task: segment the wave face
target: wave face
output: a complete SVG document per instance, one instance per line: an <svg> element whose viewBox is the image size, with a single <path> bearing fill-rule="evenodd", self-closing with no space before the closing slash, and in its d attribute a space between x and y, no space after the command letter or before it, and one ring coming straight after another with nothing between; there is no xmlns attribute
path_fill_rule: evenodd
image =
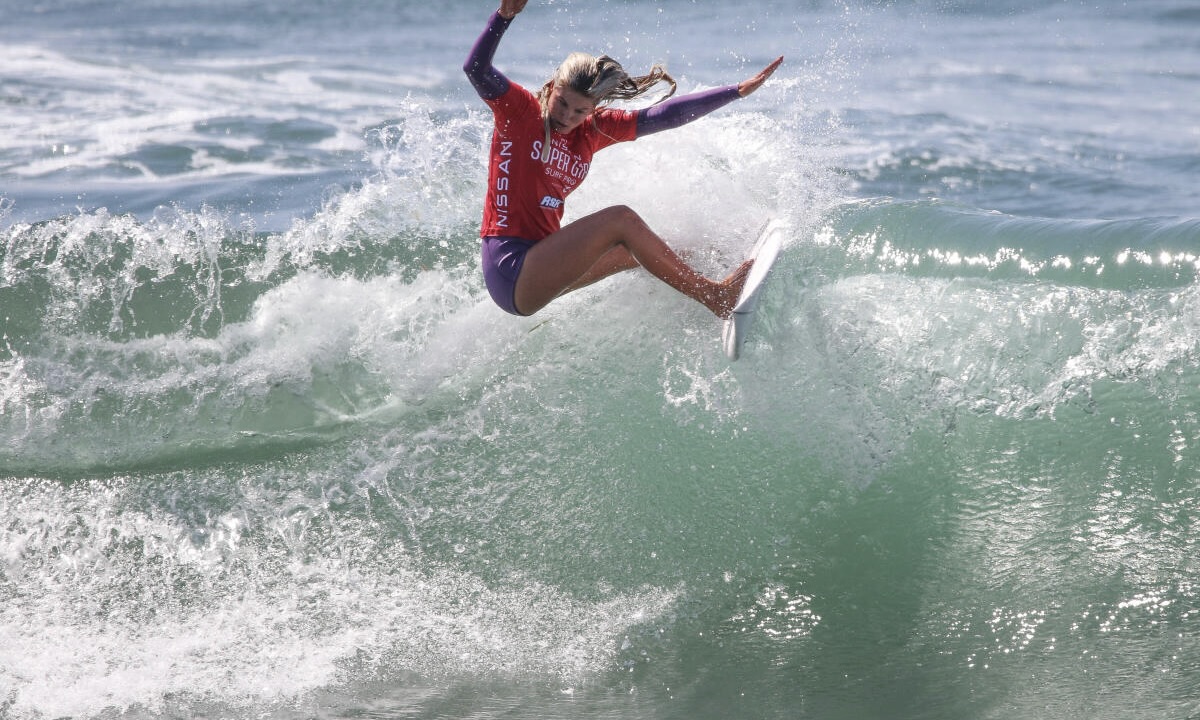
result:
<svg viewBox="0 0 1200 720"><path fill-rule="evenodd" d="M1026 5L748 6L783 19L755 30L784 47L804 36L776 88L680 130L606 150L567 209L570 218L625 201L706 273L717 277L742 259L765 217L784 217L792 227L740 361L727 362L712 315L641 273L627 273L560 299L533 319L499 312L482 289L477 234L490 117L451 76L488 13L466 2L405 11L394 44L387 7L364 2L331 24L324 3L234 4L206 31L200 6L145 0L120 11L71 2L20 12L27 38L0 51L29 72L0 84L17 123L1 144L0 268L0 717L614 717L1185 718L1196 714L1200 435L1200 222L1194 215L1194 139L1156 123L1152 139L1129 130L1171 98L1177 119L1199 117L1193 78L1156 72L1183 52L1168 40L1198 20L1182 3L1156 2L1090 19L1079 10ZM656 23L612 40L636 57L671 38L687 56L672 64L725 77L758 63L702 54L745 37L685 2L666 2ZM505 64L534 78L564 42L643 9L567 5L523 15ZM68 52L50 44L89 19L98 28ZM48 150L32 128L54 116L66 141ZM291 32L262 39L265 16ZM179 115L153 105L169 89Z"/></svg>

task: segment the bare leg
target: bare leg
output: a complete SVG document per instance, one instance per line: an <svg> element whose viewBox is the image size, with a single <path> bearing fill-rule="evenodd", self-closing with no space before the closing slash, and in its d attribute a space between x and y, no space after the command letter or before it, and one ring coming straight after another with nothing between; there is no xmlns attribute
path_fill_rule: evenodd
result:
<svg viewBox="0 0 1200 720"><path fill-rule="evenodd" d="M622 244L610 250L593 264L586 273L563 292L563 294L580 289L611 275L624 271L640 267L636 259L627 251Z"/></svg>
<svg viewBox="0 0 1200 720"><path fill-rule="evenodd" d="M745 263L722 282L710 280L691 268L627 206L614 206L579 219L537 243L528 251L515 291L516 306L524 313L532 314L560 295L625 269L640 265L672 287L709 308L713 313L723 318L729 315L744 283L751 263Z"/></svg>

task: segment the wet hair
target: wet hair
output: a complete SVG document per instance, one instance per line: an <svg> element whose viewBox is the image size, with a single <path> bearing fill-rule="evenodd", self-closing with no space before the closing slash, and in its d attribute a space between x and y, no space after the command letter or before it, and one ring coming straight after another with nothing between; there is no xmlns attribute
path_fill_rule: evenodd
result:
<svg viewBox="0 0 1200 720"><path fill-rule="evenodd" d="M659 83L666 83L671 87L656 103L667 99L676 92L677 84L662 65L656 63L647 74L640 76L630 76L616 60L606 55L595 56L580 52L573 52L567 57L552 76L542 87L537 95L546 127L546 136L543 148L543 162L548 160L551 130L548 122L550 96L555 86L568 88L589 98L600 107L617 100L630 100L644 95Z"/></svg>
<svg viewBox="0 0 1200 720"><path fill-rule="evenodd" d="M618 100L627 100L639 97L661 82L671 85L670 90L657 103L673 95L676 89L676 83L661 64L654 65L646 76L630 76L616 60L607 55L595 56L586 53L576 52L569 55L537 94L544 115L548 114L549 99L551 92L556 85L566 87L591 99L599 106Z"/></svg>

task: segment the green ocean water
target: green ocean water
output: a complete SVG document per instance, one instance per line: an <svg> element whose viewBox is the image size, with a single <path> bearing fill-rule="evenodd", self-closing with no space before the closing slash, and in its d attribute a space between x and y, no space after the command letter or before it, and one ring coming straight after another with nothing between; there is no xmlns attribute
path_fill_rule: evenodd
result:
<svg viewBox="0 0 1200 720"><path fill-rule="evenodd" d="M391 271L423 236L363 238L354 250L266 267L277 237L222 237L219 311L203 309L213 293L200 255L176 259L115 303L107 292L86 303L65 277L94 278L54 224L13 231L8 248L52 237L3 299L38 309L25 336L9 331L4 369L4 625L11 713L91 714L113 706L132 716L310 714L434 717L470 712L548 716L833 717L1186 717L1194 708L1195 639L1195 336L1193 279L1161 282L1158 263L1114 289L1107 280L1012 278L1010 271L834 273L827 246L794 241L780 260L745 359L731 365L720 352L715 321L642 277L622 278L564 301L547 317L501 321L484 298L465 250L421 271ZM123 218L93 218L114 244L96 257L129 259L119 276L154 273L131 238L155 230ZM912 205L908 214L953 214L938 206ZM879 209L851 206L841 211L858 220ZM168 334L140 329L191 324Z"/></svg>
<svg viewBox="0 0 1200 720"><path fill-rule="evenodd" d="M15 718L1189 718L1200 717L1200 493L1197 486L1200 223L1193 211L1195 95L1159 91L1195 85L1169 40L1196 18L1183 4L1161 2L1149 16L1112 8L813 4L758 32L808 51L772 95L655 139L607 150L568 209L573 217L630 198L649 223L714 277L743 257L763 216L784 217L792 227L742 359L725 359L715 318L645 275L631 272L563 298L533 318L510 318L490 304L478 267L477 228L488 118L448 76L410 64L396 81L365 55L335 54L352 40L376 48L382 8L365 3L325 32L320 2L283 15L313 47L301 58L286 34L251 52L269 5L227 7L228 34L197 32L203 8L150 4L68 52L49 42L83 20L110 17L87 3L20 18L48 40L3 49L30 72L0 87L15 129L0 159L0 718ZM519 73L559 50L536 30L646 9L637 2L587 9L569 2L529 26L502 58ZM429 67L458 63L487 15L455 2L444 17L408 7L409 18L438 28ZM666 4L678 63L693 73L727 24L679 1ZM58 128L77 150L53 149L30 128L73 106L93 113ZM1137 134L1169 94L1184 131ZM177 90L178 115L145 108L142 83ZM899 46L920 74L889 84ZM111 33L135 48L98 62ZM972 94L1009 98L981 107ZM1109 75L1079 69L1102 59Z"/></svg>

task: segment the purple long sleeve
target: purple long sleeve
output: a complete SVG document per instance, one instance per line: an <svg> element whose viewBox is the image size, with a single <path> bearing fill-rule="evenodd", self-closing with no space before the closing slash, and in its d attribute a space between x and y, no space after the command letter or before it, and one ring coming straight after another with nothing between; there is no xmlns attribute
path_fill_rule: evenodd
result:
<svg viewBox="0 0 1200 720"><path fill-rule="evenodd" d="M511 23L511 19L505 19L496 11L490 19L488 24L472 48L463 66L464 71L482 99L489 100L503 95L510 86L510 81L492 65L492 61L501 38Z"/></svg>
<svg viewBox="0 0 1200 720"><path fill-rule="evenodd" d="M707 114L739 98L737 85L732 85L678 97L638 111L638 135L642 136L679 127ZM511 86L510 80L493 66L493 59L501 38L512 22L495 12L472 48L463 66L464 71L480 97L486 100L502 96Z"/></svg>
<svg viewBox="0 0 1200 720"><path fill-rule="evenodd" d="M638 111L638 137L669 129L674 129L710 113L740 97L737 85L733 85L699 92L668 100Z"/></svg>

